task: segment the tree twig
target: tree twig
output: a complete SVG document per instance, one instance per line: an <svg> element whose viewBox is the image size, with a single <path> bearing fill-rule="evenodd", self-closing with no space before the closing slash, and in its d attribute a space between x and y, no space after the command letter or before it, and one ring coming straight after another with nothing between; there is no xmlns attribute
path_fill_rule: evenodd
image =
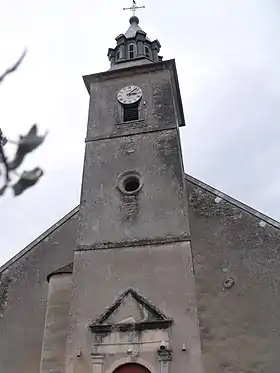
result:
<svg viewBox="0 0 280 373"><path fill-rule="evenodd" d="M10 180L9 175L9 171L8 162L4 151L3 144L3 136L1 128L0 130L0 154L3 165L4 163L5 173L5 184L9 184L8 183Z"/></svg>
<svg viewBox="0 0 280 373"><path fill-rule="evenodd" d="M25 49L24 51L20 57L14 65L13 65L9 68L1 75L0 76L0 84L3 81L8 74L12 73L17 70L18 66L19 67L23 60L27 52Z"/></svg>

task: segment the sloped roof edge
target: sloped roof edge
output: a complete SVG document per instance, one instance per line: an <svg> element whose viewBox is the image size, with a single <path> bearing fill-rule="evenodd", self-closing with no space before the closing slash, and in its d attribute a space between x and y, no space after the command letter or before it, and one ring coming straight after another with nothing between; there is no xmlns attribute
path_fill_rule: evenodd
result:
<svg viewBox="0 0 280 373"><path fill-rule="evenodd" d="M260 212L241 202L212 187L205 183L187 174L185 174L185 179L190 182L215 195L240 208L241 209L259 218L263 221L275 227L276 228L280 229L280 223L277 221Z"/></svg>
<svg viewBox="0 0 280 373"><path fill-rule="evenodd" d="M68 274L73 273L73 262L71 262L66 265L61 267L47 275L47 280L49 283L50 278L55 275L62 274Z"/></svg>
<svg viewBox="0 0 280 373"><path fill-rule="evenodd" d="M77 206L67 214L48 229L18 253L2 266L0 268L0 273L7 269L7 268L23 256L52 233L58 228L65 223L75 215L79 210L79 206Z"/></svg>
<svg viewBox="0 0 280 373"><path fill-rule="evenodd" d="M277 221L258 211L235 199L201 181L188 174L185 174L185 179L195 185L200 187L205 190L223 199L245 211L255 216L278 229L280 229L280 223ZM0 268L0 273L7 269L11 265L23 256L57 229L66 222L79 211L79 205L71 211L42 234L7 262L2 266Z"/></svg>

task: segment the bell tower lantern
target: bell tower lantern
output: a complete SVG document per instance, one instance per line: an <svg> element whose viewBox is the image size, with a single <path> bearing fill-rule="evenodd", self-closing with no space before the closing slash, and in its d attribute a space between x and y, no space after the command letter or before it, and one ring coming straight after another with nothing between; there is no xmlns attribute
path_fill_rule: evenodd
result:
<svg viewBox="0 0 280 373"><path fill-rule="evenodd" d="M144 8L144 6L137 6L134 0L133 5L129 8L122 8L125 10L133 10L133 15L129 21L130 25L125 34L121 34L115 38L117 44L115 48L109 48L108 55L111 65L111 69L117 69L135 65L152 63L162 61L162 57L158 55L161 46L158 40L151 41L143 30L139 27L139 18L135 14L136 9Z"/></svg>

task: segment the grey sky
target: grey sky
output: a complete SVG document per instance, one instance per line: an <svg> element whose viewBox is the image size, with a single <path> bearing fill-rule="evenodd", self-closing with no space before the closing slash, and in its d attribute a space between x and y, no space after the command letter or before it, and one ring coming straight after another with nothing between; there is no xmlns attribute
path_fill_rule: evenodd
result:
<svg viewBox="0 0 280 373"><path fill-rule="evenodd" d="M187 125L181 132L185 167L186 172L263 212L280 220L280 173L279 169L280 149L280 42L280 4L278 0L175 0L165 5L159 0L145 0L146 9L139 11L140 25L151 39L156 38L161 41L163 59L176 58L177 67ZM25 133L33 122L38 122L42 132L49 128L50 133L44 145L29 157L23 168L31 168L39 164L47 172L38 185L16 199L9 196L1 200L0 219L0 265L7 260L78 204L80 188L88 105L88 95L83 84L82 75L108 70L107 49L115 46L114 38L128 29L130 13L120 10L125 6L130 6L130 0L117 1L71 0L0 0L0 71L15 61L25 46L29 49L28 56L17 73L5 81L0 90L0 123L7 136L14 138L20 133Z"/></svg>

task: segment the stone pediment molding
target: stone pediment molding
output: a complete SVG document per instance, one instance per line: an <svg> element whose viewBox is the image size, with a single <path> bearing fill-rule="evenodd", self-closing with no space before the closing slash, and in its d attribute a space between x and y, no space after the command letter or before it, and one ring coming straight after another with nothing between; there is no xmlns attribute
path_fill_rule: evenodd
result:
<svg viewBox="0 0 280 373"><path fill-rule="evenodd" d="M129 288L123 292L109 308L95 321L89 325L89 327L93 333L109 333L115 331L122 331L124 332L134 330L165 329L169 328L172 323L172 319L165 314L141 295L134 288Z"/></svg>

